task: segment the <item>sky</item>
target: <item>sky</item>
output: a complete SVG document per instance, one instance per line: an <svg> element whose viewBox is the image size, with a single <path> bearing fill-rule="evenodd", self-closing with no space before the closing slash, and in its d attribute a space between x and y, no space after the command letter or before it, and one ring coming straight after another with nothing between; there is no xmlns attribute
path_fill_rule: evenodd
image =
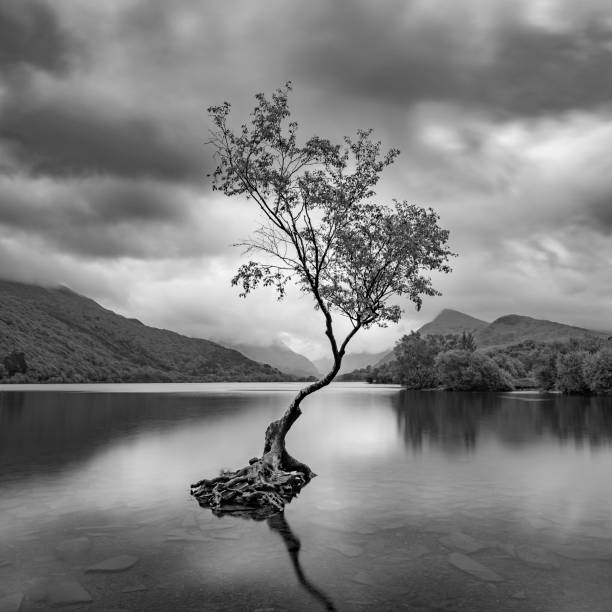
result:
<svg viewBox="0 0 612 612"><path fill-rule="evenodd" d="M338 141L362 128L371 128L386 148L397 147L402 153L377 186L377 199L384 204L395 198L434 208L450 233L453 273L432 278L443 296L426 298L420 313L407 299L397 301L406 310L399 325L363 331L352 343L354 352L390 349L396 339L432 319L443 308L456 309L489 321L510 312L597 329L612 330L612 5L606 0L363 0L312 0L308 2L232 0L109 0L97 3L78 0L0 0L0 278L50 285L64 284L117 312L155 326L225 342L269 343L278 340L314 359L327 351L322 323L309 296L294 290L280 303L271 289L260 289L244 301L230 281L245 255L233 244L249 236L259 221L252 202L213 192L208 174L215 166L208 140L211 126L206 108L230 100L236 126L247 119L257 92L269 93L289 80L294 84L289 104L303 140L315 134Z"/></svg>

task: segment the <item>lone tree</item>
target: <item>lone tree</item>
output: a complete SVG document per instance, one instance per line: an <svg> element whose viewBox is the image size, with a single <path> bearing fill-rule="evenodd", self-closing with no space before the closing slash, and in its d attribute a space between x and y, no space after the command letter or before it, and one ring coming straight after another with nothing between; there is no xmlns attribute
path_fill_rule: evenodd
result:
<svg viewBox="0 0 612 612"><path fill-rule="evenodd" d="M310 468L289 455L285 447L285 436L301 414L301 403L307 396L331 383L339 370L349 342L359 330L399 321L402 312L399 306L388 302L394 296L406 296L420 309L423 295L439 295L427 274L433 270L449 272L448 231L439 227L435 211L394 199L390 206L371 202L381 172L394 161L400 151L393 149L381 155L381 143L371 140L371 130L359 130L355 139L345 137L342 145L314 135L301 146L297 140L297 123L290 121L288 102L291 82L268 98L260 93L249 122L235 131L228 124L231 106L228 102L207 109L215 126L210 143L214 146L218 165L212 176L213 188L229 196L245 196L260 208L262 223L242 246L259 257L240 266L231 284L240 286L242 298L261 285L274 287L281 300L290 281L312 296L315 308L321 313L333 358L333 367L325 376L300 390L282 417L267 426L262 457L251 459L248 467L193 484L192 493L200 503L218 513L232 511L264 517L280 510L314 475ZM339 337L334 318L337 314L348 320L347 333Z"/></svg>

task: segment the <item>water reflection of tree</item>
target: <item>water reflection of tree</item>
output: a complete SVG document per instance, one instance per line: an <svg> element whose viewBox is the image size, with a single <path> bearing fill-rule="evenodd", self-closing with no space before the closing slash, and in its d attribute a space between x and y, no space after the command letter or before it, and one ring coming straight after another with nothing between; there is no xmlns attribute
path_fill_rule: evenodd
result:
<svg viewBox="0 0 612 612"><path fill-rule="evenodd" d="M476 445L480 424L484 416L492 412L492 406L486 401L490 394L450 393L403 391L395 398L394 407L396 412L398 429L408 447L421 450L425 438L451 452L460 449L473 449Z"/></svg>
<svg viewBox="0 0 612 612"><path fill-rule="evenodd" d="M485 432L512 446L525 445L545 435L552 435L562 441L573 441L577 444L588 444L593 447L604 444L612 444L612 398L600 397L573 397L554 395L538 398L544 401L526 401L525 397L491 393L458 393L403 391L393 399L393 406L396 413L398 431L407 446L420 451L425 440L449 452L474 449L480 436Z"/></svg>
<svg viewBox="0 0 612 612"><path fill-rule="evenodd" d="M333 611L337 610L331 599L306 576L302 568L299 558L299 552L301 548L301 542L291 528L285 517L284 511L273 513L256 506L251 508L237 505L233 506L228 505L222 508L214 509L200 499L196 499L203 510L210 511L217 517L230 516L246 520L265 521L271 530L275 532L282 538L289 555L293 569L300 584L326 610Z"/></svg>
<svg viewBox="0 0 612 612"><path fill-rule="evenodd" d="M557 396L553 402L547 402L541 406L540 415L542 429L552 433L559 439L563 441L573 441L577 444L587 444L592 447L612 444L612 398L600 397L579 397Z"/></svg>
<svg viewBox="0 0 612 612"><path fill-rule="evenodd" d="M288 552L297 578L302 587L318 601L325 610L334 611L337 610L331 599L308 579L304 573L299 560L299 553L301 546L300 540L294 533L289 525L283 511L267 519L267 523L271 530L277 533L282 537Z"/></svg>

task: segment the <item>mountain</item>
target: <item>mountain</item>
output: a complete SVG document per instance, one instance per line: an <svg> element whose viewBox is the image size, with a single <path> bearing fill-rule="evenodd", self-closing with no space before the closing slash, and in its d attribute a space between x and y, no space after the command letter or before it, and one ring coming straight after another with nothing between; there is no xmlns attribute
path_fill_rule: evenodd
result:
<svg viewBox="0 0 612 612"><path fill-rule="evenodd" d="M546 320L535 319L530 317L512 314L500 317L486 327L479 330L475 333L475 340L478 347L500 346L514 344L529 340L537 342L564 342L572 338L581 339L599 337L607 338L609 334L605 332L599 332Z"/></svg>
<svg viewBox="0 0 612 612"><path fill-rule="evenodd" d="M14 352L23 352L28 368L26 375L17 374L15 378L30 382L54 382L253 381L288 380L288 376L277 370L249 359L239 352L207 340L190 338L171 331L146 326L137 320L124 317L102 307L92 300L65 288L47 288L0 280L0 365L6 356Z"/></svg>
<svg viewBox="0 0 612 612"><path fill-rule="evenodd" d="M473 332L477 347L482 348L515 344L529 340L540 342L566 341L570 338L608 337L607 332L599 332L546 320L513 314L503 316L490 323L481 320L455 310L445 309L430 322L422 326L418 331L423 335L442 334L460 334L464 332Z"/></svg>
<svg viewBox="0 0 612 612"><path fill-rule="evenodd" d="M252 360L262 363L266 363L282 372L304 378L313 376L318 377L320 373L316 366L308 359L304 356L294 351L282 342L278 342L271 345L259 346L260 345L242 344L230 345L233 348Z"/></svg>
<svg viewBox="0 0 612 612"><path fill-rule="evenodd" d="M374 365L390 351L383 351L376 353L363 352L361 353L347 353L343 359L342 365L339 374L347 373L357 369L361 369L366 367L369 365ZM314 361L314 363L319 370L324 373L328 372L334 363L330 357L325 357Z"/></svg>
<svg viewBox="0 0 612 612"><path fill-rule="evenodd" d="M489 323L458 311L450 309L444 309L431 321L425 324L417 330L422 336L433 335L437 335L460 334L464 332L470 332L474 333L481 329L486 327ZM374 364L379 367L394 360L394 356L393 347L391 349L383 353L381 359Z"/></svg>
<svg viewBox="0 0 612 612"><path fill-rule="evenodd" d="M449 309L444 309L430 322L422 326L418 331L422 336L438 334L440 335L455 334L460 334L464 332L477 332L486 327L489 323L458 311Z"/></svg>
<svg viewBox="0 0 612 612"><path fill-rule="evenodd" d="M503 316L490 323L452 309L443 309L433 320L419 328L418 332L423 336L436 334L443 335L467 332L473 333L477 348L484 348L517 344L529 340L536 342L565 342L572 338L582 339L587 338L609 338L610 332L595 331L550 321L512 314ZM349 372L356 369L362 368L371 363L377 367L383 366L394 359L393 349L380 353L379 361L369 362L351 369L343 367L342 372Z"/></svg>

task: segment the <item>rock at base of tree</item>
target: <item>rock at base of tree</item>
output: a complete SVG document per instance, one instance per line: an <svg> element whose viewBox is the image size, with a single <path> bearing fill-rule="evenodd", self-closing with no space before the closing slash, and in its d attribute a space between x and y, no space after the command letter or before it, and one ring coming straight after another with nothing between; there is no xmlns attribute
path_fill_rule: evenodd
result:
<svg viewBox="0 0 612 612"><path fill-rule="evenodd" d="M249 466L235 471L223 471L220 476L209 480L205 479L191 485L191 493L202 507L209 508L218 516L229 514L263 520L283 511L285 504L290 502L315 475L307 466L296 461L287 454L283 462L270 460L266 455L260 459L251 459Z"/></svg>

